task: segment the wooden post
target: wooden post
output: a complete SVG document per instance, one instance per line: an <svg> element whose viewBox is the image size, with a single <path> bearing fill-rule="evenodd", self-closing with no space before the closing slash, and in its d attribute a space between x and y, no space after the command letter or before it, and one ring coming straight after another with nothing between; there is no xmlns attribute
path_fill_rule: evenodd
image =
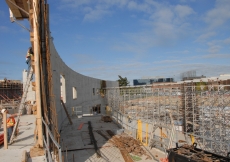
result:
<svg viewBox="0 0 230 162"><path fill-rule="evenodd" d="M7 131L7 115L6 110L3 114L3 118L4 132L4 149L8 149L8 140L7 137L8 139L7 133L8 129Z"/></svg>
<svg viewBox="0 0 230 162"><path fill-rule="evenodd" d="M40 67L39 62L40 48L39 39L38 37L39 33L37 24L36 20L37 22L38 17L35 16L38 16L38 12L34 12L33 26L34 38L34 59L35 71L36 93L36 102L37 110L36 121L38 133L38 138L35 144L41 148L43 148L43 141L42 124L42 119L41 100L41 95L40 78ZM33 2L35 9L34 7L34 11L38 11L38 7L37 0L34 0Z"/></svg>
<svg viewBox="0 0 230 162"><path fill-rule="evenodd" d="M65 106L65 105L62 99L61 102L61 103L64 109L67 116L69 120L70 125L72 125L73 124L70 116L69 115L69 114L66 107Z"/></svg>

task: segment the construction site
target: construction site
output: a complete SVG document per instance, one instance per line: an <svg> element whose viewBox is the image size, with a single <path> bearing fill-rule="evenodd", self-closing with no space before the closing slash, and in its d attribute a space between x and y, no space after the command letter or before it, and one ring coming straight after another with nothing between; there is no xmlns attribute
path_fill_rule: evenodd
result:
<svg viewBox="0 0 230 162"><path fill-rule="evenodd" d="M19 102L20 102L23 91L23 87L22 83L18 80L8 80L5 78L4 80L0 80L0 105L3 106L16 106L16 108Z"/></svg>
<svg viewBox="0 0 230 162"><path fill-rule="evenodd" d="M2 114L2 126L0 130L0 141L2 145L0 149L0 161L7 161L38 162L42 161L55 162L132 162L136 161L147 162L155 161L164 162L230 162L230 78L227 74L216 77L197 79L166 83L156 83L149 85L119 87L118 81L107 81L85 76L69 68L61 58L55 48L49 27L49 4L42 0L5 0L10 10L10 18L12 22L25 19L29 20L30 28L30 41L33 52L28 61L28 69L23 72L23 83L7 79L0 81L0 110L7 109L9 114L17 114L16 121L9 143L7 137L6 112Z"/></svg>

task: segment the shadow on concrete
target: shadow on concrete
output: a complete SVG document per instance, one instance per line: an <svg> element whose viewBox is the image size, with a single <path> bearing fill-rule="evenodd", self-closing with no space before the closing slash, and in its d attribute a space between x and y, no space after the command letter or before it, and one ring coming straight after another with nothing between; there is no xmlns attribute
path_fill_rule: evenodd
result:
<svg viewBox="0 0 230 162"><path fill-rule="evenodd" d="M24 141L30 138L33 138L35 136L33 135L29 135L29 136L22 138L21 138L14 140L13 144L11 145L13 145L18 142ZM18 138L18 137L17 136L17 138Z"/></svg>
<svg viewBox="0 0 230 162"><path fill-rule="evenodd" d="M64 157L65 161L74 162L72 161L79 162L91 162L104 161L115 162L119 161L122 162L124 161L119 149L109 142L107 141L112 137L108 134L107 130L114 132L120 128L113 122L105 122L101 120L101 115L97 115L93 116L85 116L81 118L72 118L73 125L69 125L67 120L63 124L61 135L61 140L62 154ZM91 121L92 131L98 148L98 152L96 153L95 147L90 137L88 126L88 121ZM81 124L83 126L80 128ZM102 156L97 155L99 154Z"/></svg>

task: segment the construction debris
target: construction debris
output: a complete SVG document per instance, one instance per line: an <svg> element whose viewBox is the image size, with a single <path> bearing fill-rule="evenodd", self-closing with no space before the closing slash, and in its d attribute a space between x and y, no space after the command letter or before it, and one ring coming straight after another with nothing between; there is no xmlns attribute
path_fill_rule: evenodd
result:
<svg viewBox="0 0 230 162"><path fill-rule="evenodd" d="M102 116L101 119L102 121L107 122L112 122L112 120L110 116Z"/></svg>
<svg viewBox="0 0 230 162"><path fill-rule="evenodd" d="M171 149L168 150L169 154L169 158L168 156L169 162L179 161L188 162L224 162L230 162L230 157L225 157L206 151L196 148L197 144L195 143L192 145L191 146L186 144L180 147Z"/></svg>
<svg viewBox="0 0 230 162"><path fill-rule="evenodd" d="M30 148L30 152L28 153L30 153L30 157L34 157L41 156L45 155L45 150L41 148L37 147L33 146L35 147Z"/></svg>
<svg viewBox="0 0 230 162"><path fill-rule="evenodd" d="M131 154L141 157L144 155L146 156L146 159L152 159L146 152L142 147L142 144L137 140L131 137L127 136L123 134L122 135L118 135L114 136L110 139L118 148L124 152L124 150L129 154Z"/></svg>

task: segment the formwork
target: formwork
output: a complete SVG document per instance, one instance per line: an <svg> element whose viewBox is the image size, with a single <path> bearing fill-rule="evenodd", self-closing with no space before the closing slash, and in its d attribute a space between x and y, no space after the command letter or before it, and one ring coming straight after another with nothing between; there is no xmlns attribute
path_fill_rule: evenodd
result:
<svg viewBox="0 0 230 162"><path fill-rule="evenodd" d="M5 100L6 102L9 101L14 100L12 99L16 100L20 99L21 95L22 95L23 87L22 83L20 81L16 80L9 80L5 79L5 80L0 81L0 100Z"/></svg>
<svg viewBox="0 0 230 162"><path fill-rule="evenodd" d="M143 142L146 146L153 147L165 150L176 146L176 144L181 145L185 143L190 144L196 142L200 149L215 153L221 155L226 156L230 149L230 80L220 81L201 81L197 82L187 82L171 84L152 85L150 86L107 88L106 93L108 104L112 109L112 113L113 119L125 129L129 134Z"/></svg>

